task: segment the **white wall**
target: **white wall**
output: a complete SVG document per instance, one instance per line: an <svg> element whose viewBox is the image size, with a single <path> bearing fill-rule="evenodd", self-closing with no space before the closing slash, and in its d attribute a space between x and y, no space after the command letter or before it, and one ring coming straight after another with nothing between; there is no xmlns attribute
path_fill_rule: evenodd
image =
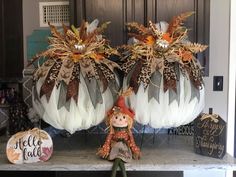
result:
<svg viewBox="0 0 236 177"><path fill-rule="evenodd" d="M23 0L23 23L24 47L24 66L28 65L27 64L27 36L31 35L33 31L33 30L38 29L40 28L39 21L39 2L45 2L58 1L69 1L67 0Z"/></svg>
<svg viewBox="0 0 236 177"><path fill-rule="evenodd" d="M205 112L208 112L209 107L213 107L213 112L219 114L223 119L227 120L228 86L229 51L229 24L230 4L230 0L211 0L210 7L210 46L209 44L210 50L210 60L209 77L204 78L205 82L206 90ZM217 76L215 75L224 76L224 85L222 93L218 91L213 91L213 76Z"/></svg>
<svg viewBox="0 0 236 177"><path fill-rule="evenodd" d="M229 55L230 60L229 61L229 79L228 104L228 119L227 124L228 122L227 133L227 152L232 155L234 155L234 145L232 142L234 141L235 117L235 98L234 100L236 93L236 59L235 61L236 55L236 32L235 34L236 28L236 20L235 22L236 14L236 2L235 0L231 0L230 25L230 50Z"/></svg>
<svg viewBox="0 0 236 177"><path fill-rule="evenodd" d="M219 114L225 120L227 120L228 101L228 97L229 71L229 48L230 10L230 0L211 0L210 7L210 45L209 43L210 50L210 58L209 77L204 77L206 90L205 103L205 108L204 112L208 112L208 110L211 106L213 108L213 112ZM225 171L215 171L210 170L206 171L184 171L184 177L197 177L195 176L207 177L211 176L218 177L222 177L226 176ZM213 76L218 76L224 76L224 86L222 92L213 91ZM229 99L235 99L234 97Z"/></svg>

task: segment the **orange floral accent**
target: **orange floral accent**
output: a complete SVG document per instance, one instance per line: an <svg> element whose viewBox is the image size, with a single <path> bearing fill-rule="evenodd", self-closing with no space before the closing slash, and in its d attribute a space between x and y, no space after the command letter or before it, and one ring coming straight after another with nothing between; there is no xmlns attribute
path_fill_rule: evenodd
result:
<svg viewBox="0 0 236 177"><path fill-rule="evenodd" d="M15 153L15 152L13 148L9 148L8 150L7 148L7 156L10 162L14 163L14 161L18 160L20 155L20 153Z"/></svg>
<svg viewBox="0 0 236 177"><path fill-rule="evenodd" d="M165 33L162 35L162 39L163 39L169 42L170 44L172 42L172 38L171 38L169 33Z"/></svg>
<svg viewBox="0 0 236 177"><path fill-rule="evenodd" d="M187 62L191 61L193 57L191 52L189 51L183 51L182 54L182 59L183 61L187 61Z"/></svg>
<svg viewBox="0 0 236 177"><path fill-rule="evenodd" d="M100 54L98 54L94 53L90 55L90 59L91 58L98 61L104 59L104 56Z"/></svg>
<svg viewBox="0 0 236 177"><path fill-rule="evenodd" d="M180 50L175 53L182 59L182 61L186 62L190 62L192 60L193 56L191 52L189 51L184 50L182 49L178 49Z"/></svg>
<svg viewBox="0 0 236 177"><path fill-rule="evenodd" d="M155 42L155 38L154 40L153 36L149 35L151 36L147 36L145 39L145 43L148 45L153 45Z"/></svg>
<svg viewBox="0 0 236 177"><path fill-rule="evenodd" d="M73 61L76 62L78 62L81 58L82 60L82 55L80 54L73 54L72 57Z"/></svg>

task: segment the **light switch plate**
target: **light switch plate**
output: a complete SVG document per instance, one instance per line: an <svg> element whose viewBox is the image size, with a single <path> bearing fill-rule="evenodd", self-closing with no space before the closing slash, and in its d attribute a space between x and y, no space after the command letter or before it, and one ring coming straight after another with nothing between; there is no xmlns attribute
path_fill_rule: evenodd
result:
<svg viewBox="0 0 236 177"><path fill-rule="evenodd" d="M223 91L223 76L214 76L213 79L213 91Z"/></svg>

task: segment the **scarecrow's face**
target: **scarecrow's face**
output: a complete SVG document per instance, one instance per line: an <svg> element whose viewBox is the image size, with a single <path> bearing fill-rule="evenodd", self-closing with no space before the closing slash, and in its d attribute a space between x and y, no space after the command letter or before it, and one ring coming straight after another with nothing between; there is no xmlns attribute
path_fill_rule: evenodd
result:
<svg viewBox="0 0 236 177"><path fill-rule="evenodd" d="M117 113L119 114L113 114L111 118L111 122L113 126L118 127L127 127L128 125L128 118L125 114L121 113Z"/></svg>

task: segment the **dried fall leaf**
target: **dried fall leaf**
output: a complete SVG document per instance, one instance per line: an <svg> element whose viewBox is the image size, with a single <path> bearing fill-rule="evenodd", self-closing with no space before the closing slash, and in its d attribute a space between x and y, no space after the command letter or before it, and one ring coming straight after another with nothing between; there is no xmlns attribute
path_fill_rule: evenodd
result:
<svg viewBox="0 0 236 177"><path fill-rule="evenodd" d="M58 32L55 26L50 24L49 22L49 26L51 31L52 36L58 38L63 39L63 36L59 33L61 32Z"/></svg>
<svg viewBox="0 0 236 177"><path fill-rule="evenodd" d="M20 154L22 153L16 153L12 147L11 147L7 149L7 156L10 162L15 163L15 161L19 160Z"/></svg>
<svg viewBox="0 0 236 177"><path fill-rule="evenodd" d="M72 58L75 63L81 60L83 55L79 54L72 54L71 58Z"/></svg>
<svg viewBox="0 0 236 177"><path fill-rule="evenodd" d="M97 29L99 34L103 33L108 26L111 22L109 21L107 22L105 22L100 26L101 27Z"/></svg>
<svg viewBox="0 0 236 177"><path fill-rule="evenodd" d="M184 46L190 50L191 52L196 53L203 52L205 50L207 50L205 49L209 46L196 43L192 43L190 42L184 45Z"/></svg>
<svg viewBox="0 0 236 177"><path fill-rule="evenodd" d="M104 57L102 54L95 54L95 60L97 61L99 61L105 58Z"/></svg>
<svg viewBox="0 0 236 177"><path fill-rule="evenodd" d="M165 33L162 35L162 39L163 39L169 42L170 43L171 43L173 39L171 38L169 33Z"/></svg>
<svg viewBox="0 0 236 177"><path fill-rule="evenodd" d="M44 131L37 128L35 128L33 129L28 131L28 133L34 136L38 139L43 139L47 140L48 138L48 134L44 132Z"/></svg>
<svg viewBox="0 0 236 177"><path fill-rule="evenodd" d="M191 52L189 51L183 51L182 54L182 59L185 63L187 61L190 62L192 60L193 56Z"/></svg>
<svg viewBox="0 0 236 177"><path fill-rule="evenodd" d="M153 36L150 35L146 37L145 42L147 45L153 45L155 42L155 38L154 40Z"/></svg>
<svg viewBox="0 0 236 177"><path fill-rule="evenodd" d="M23 132L19 132L14 135L13 138L12 137L9 143L11 144L14 144L20 139L24 137L26 133L25 131L21 131Z"/></svg>

